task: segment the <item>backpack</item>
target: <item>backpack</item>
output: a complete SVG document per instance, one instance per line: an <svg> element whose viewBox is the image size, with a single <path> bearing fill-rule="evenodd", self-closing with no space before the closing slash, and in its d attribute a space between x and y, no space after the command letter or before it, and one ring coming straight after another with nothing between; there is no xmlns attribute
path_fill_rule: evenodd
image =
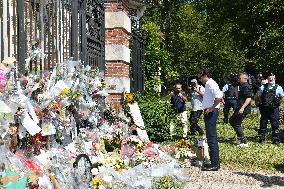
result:
<svg viewBox="0 0 284 189"><path fill-rule="evenodd" d="M231 85L233 84L228 84L228 89L225 93L225 98L228 99L237 99L238 97L238 91L237 86Z"/></svg>
<svg viewBox="0 0 284 189"><path fill-rule="evenodd" d="M261 96L261 105L264 107L271 108L275 108L280 106L280 101L278 97L276 95L276 90L278 86L279 85L275 85L273 88L269 89L268 86L268 84L265 84L264 87L263 92Z"/></svg>

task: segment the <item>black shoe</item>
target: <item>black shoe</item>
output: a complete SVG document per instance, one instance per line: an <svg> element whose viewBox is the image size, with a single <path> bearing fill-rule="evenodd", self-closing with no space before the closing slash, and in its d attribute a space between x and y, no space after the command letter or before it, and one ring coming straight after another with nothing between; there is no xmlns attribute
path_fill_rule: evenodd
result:
<svg viewBox="0 0 284 189"><path fill-rule="evenodd" d="M189 136L195 136L197 134L195 132L191 132L190 131Z"/></svg>
<svg viewBox="0 0 284 189"><path fill-rule="evenodd" d="M265 142L265 140L261 139L259 141L260 144L264 144Z"/></svg>
<svg viewBox="0 0 284 189"><path fill-rule="evenodd" d="M280 142L278 141L273 141L272 145L273 144L274 144L278 146L280 146Z"/></svg>
<svg viewBox="0 0 284 189"><path fill-rule="evenodd" d="M215 166L209 165L211 166L205 166L207 167L203 166L201 170L204 171L218 171L220 169L220 165L216 166Z"/></svg>
<svg viewBox="0 0 284 189"><path fill-rule="evenodd" d="M211 165L212 164L204 163L202 167L202 168L205 167L210 167Z"/></svg>
<svg viewBox="0 0 284 189"><path fill-rule="evenodd" d="M185 141L188 140L188 137L186 136L184 136L180 139Z"/></svg>

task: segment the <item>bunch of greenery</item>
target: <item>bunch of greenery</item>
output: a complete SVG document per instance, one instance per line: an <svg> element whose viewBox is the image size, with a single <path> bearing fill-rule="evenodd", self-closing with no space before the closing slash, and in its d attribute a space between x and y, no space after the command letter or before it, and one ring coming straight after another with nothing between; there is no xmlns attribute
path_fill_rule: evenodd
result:
<svg viewBox="0 0 284 189"><path fill-rule="evenodd" d="M142 97L139 101L139 105L146 129L151 141L161 142L164 141L171 140L170 129L170 125L173 124L176 129L177 134L181 136L182 130L181 122L177 119L175 113L170 104L167 100L162 98L158 96L153 96L147 95Z"/></svg>
<svg viewBox="0 0 284 189"><path fill-rule="evenodd" d="M146 46L145 61L143 65L145 76L145 89L146 93L155 94L158 86L163 84L163 79L162 81L160 76L170 78L178 78L178 73L172 66L170 55L168 51L163 47L163 36L161 32L160 27L154 22L147 20L143 20L142 25L143 32L146 34Z"/></svg>
<svg viewBox="0 0 284 189"><path fill-rule="evenodd" d="M155 178L152 180L152 184L151 189L183 189L184 187L184 182L181 181L173 177L169 176L163 176L165 177Z"/></svg>

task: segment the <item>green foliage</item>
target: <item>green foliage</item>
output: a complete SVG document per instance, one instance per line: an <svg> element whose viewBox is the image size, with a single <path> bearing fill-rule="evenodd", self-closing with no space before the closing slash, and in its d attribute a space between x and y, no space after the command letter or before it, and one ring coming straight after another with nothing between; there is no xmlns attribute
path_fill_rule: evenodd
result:
<svg viewBox="0 0 284 189"><path fill-rule="evenodd" d="M171 60L169 55L167 51L163 48L162 47L162 35L160 31L159 26L157 25L153 22L144 20L142 27L147 37L146 38L146 50L144 68L146 83L145 82L146 88L146 92L151 92L149 93L155 92L155 87L160 84L161 84L161 80L157 79L157 75L163 74L164 76L173 78L177 76L177 72L172 69L171 64Z"/></svg>
<svg viewBox="0 0 284 189"><path fill-rule="evenodd" d="M146 2L148 8L145 15L144 20L151 21L158 24L161 29L165 47L170 56L172 68L178 72L181 77L196 77L196 67L205 66L212 69L215 79L221 83L225 82L230 72L239 73L237 72L246 71L252 74L259 72L275 72L280 83L284 81L283 59L284 49L284 21L283 17L284 7L284 1L274 0L269 1L265 0L252 1L240 0L195 0L191 1L175 0L162 0L156 1L150 0Z"/></svg>
<svg viewBox="0 0 284 189"><path fill-rule="evenodd" d="M173 110L169 102L156 96L152 96L148 95L150 96L145 96L139 101L139 105L146 129L151 141L160 141L158 142L169 140L171 139L170 132L170 123L174 124L176 128L182 128L181 126L179 127L180 123L177 119Z"/></svg>
<svg viewBox="0 0 284 189"><path fill-rule="evenodd" d="M246 65L249 69L249 72L273 72L280 76L280 79L284 79L284 70L282 69L283 65L284 41L283 39L284 35L283 26L284 22L283 18L284 2L275 0L269 1L263 0L255 1L235 0L237 1L223 0L205 0L201 1L194 1L199 12L206 12L206 17L208 25L211 29L214 29L216 33L223 36L226 35L230 37L234 42L235 48L246 58ZM228 25L233 27L229 30L225 34L223 28Z"/></svg>
<svg viewBox="0 0 284 189"><path fill-rule="evenodd" d="M184 187L184 182L180 181L175 178L168 176L163 176L165 177L158 178L154 178L152 181L152 185L151 189L183 189Z"/></svg>
<svg viewBox="0 0 284 189"><path fill-rule="evenodd" d="M190 4L182 4L177 11L172 14L172 23L169 31L167 45L168 43L168 48L173 57L173 63L181 75L187 77L193 77L197 75L197 68L201 66L207 67L211 69L216 80L223 83L227 78L230 72L241 72L244 66L244 57L235 47L235 43L227 33L234 27L230 25L222 25L222 32L218 33L213 29L208 26L206 15L199 12Z"/></svg>
<svg viewBox="0 0 284 189"><path fill-rule="evenodd" d="M157 95L157 89L159 86L160 85L164 83L157 77L155 78L153 78L145 81L145 91L146 91L148 96L153 96Z"/></svg>

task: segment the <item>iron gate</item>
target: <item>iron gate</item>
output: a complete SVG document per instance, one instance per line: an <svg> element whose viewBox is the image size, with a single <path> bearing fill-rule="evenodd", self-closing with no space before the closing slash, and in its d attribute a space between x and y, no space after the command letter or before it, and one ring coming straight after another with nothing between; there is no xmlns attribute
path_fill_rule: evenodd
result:
<svg viewBox="0 0 284 189"><path fill-rule="evenodd" d="M81 51L81 59L87 64L93 67L97 67L101 70L105 70L105 30L104 25L105 21L104 16L104 7L103 3L97 0L84 0L81 4L80 8L81 22L80 24L82 40Z"/></svg>
<svg viewBox="0 0 284 189"><path fill-rule="evenodd" d="M138 20L132 19L132 24L131 49L131 62L130 73L130 77L131 83L130 81L131 88L131 92L134 93L143 93L144 91L144 77L143 64L145 60L145 37L141 29L140 29Z"/></svg>
<svg viewBox="0 0 284 189"><path fill-rule="evenodd" d="M0 61L7 57L13 56L17 59L19 70L22 74L26 70L38 72L52 68L56 63L65 61L71 57L75 60L81 60L83 64L95 67L99 67L100 70L104 70L104 56L105 52L104 43L104 7L102 2L98 0L0 0Z"/></svg>

